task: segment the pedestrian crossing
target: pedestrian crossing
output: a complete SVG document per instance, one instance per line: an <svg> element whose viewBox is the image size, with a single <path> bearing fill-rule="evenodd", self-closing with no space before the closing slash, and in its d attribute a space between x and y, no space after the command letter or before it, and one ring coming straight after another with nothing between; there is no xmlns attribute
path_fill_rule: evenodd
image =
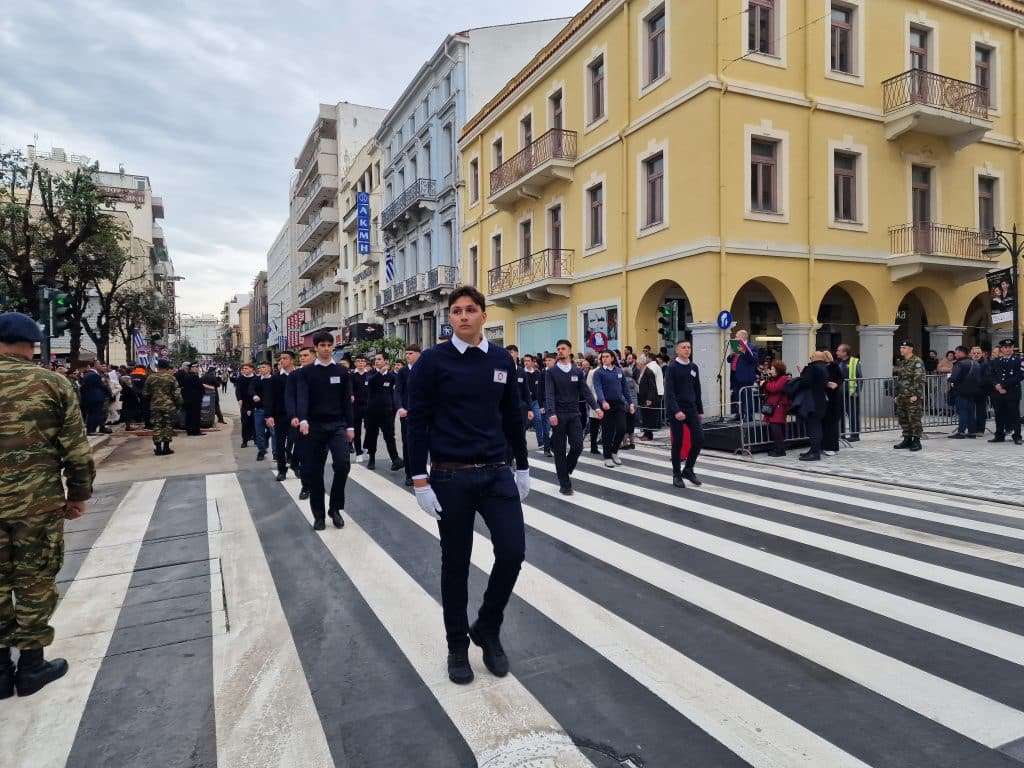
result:
<svg viewBox="0 0 1024 768"><path fill-rule="evenodd" d="M697 464L704 486L672 489L668 456L648 445L622 454L623 466L611 470L586 453L573 476L574 496L560 496L552 460L532 453L532 490L524 505L528 557L506 615L503 637L513 674L496 680L472 648L476 682L465 688L447 682L440 602L438 529L395 474L354 465L348 481L345 529L315 533L296 478L278 483L264 466L249 471L131 484L76 572L56 615L57 652L73 662L69 677L31 698L0 702L0 751L21 767L84 765L82 754L119 754L117 765L214 766L628 766L761 767L1006 766L1024 763L1024 509L744 464L708 454ZM180 577L205 599L184 636L157 649L166 668L143 676L130 673L155 652L126 636L138 630L138 601L150 594L152 611L177 599L170 577ZM91 744L113 737L99 725L117 720L116 740L160 741L162 733L124 690L163 679L162 716L208 710L169 733L188 747L154 760L151 747ZM482 522L475 533L470 608L478 606L493 556ZM201 507L188 527L169 519L182 493ZM169 575L157 593L130 596L156 568ZM193 681L187 689L173 680L187 672Z"/></svg>

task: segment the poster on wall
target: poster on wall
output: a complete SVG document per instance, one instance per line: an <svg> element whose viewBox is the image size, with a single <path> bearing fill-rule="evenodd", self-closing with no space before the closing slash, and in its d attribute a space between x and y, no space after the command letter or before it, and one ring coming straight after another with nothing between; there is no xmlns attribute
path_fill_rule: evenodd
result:
<svg viewBox="0 0 1024 768"><path fill-rule="evenodd" d="M991 305L991 318L993 325L1012 321L1016 299L1016 294L1011 268L1006 268L987 273L987 280Z"/></svg>
<svg viewBox="0 0 1024 768"><path fill-rule="evenodd" d="M583 310L581 327L583 347L592 334L601 333L605 335L607 340L607 349L619 349L618 322L618 307L596 308Z"/></svg>

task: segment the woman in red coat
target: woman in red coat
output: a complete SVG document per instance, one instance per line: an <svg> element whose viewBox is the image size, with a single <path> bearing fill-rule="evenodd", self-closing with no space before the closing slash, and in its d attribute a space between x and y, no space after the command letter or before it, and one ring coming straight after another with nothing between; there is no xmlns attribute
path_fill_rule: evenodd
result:
<svg viewBox="0 0 1024 768"><path fill-rule="evenodd" d="M778 457L785 456L785 427L791 402L783 393L784 386L791 378L787 371L787 365L782 360L772 360L769 372L769 378L762 381L762 403L773 407L773 412L769 415L765 415L764 419L769 427L769 432L773 442L773 448L768 452L769 456Z"/></svg>

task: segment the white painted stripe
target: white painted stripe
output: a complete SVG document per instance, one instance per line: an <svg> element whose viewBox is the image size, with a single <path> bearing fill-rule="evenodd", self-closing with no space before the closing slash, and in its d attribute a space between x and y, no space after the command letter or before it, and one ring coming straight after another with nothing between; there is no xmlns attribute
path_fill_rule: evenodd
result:
<svg viewBox="0 0 1024 768"><path fill-rule="evenodd" d="M462 735L481 766L500 768L522 765L555 765L567 768L592 768L592 763L582 755L558 723L512 674L499 680L484 670L479 652L473 649L473 661L478 680L469 686L456 686L448 680L445 662L446 650L435 640L443 623L441 606L350 517L342 531L331 528L322 536L322 540ZM300 481L290 480L283 483L307 519L311 518L308 501L299 501ZM381 480L394 492L402 493L387 481Z"/></svg>
<svg viewBox="0 0 1024 768"><path fill-rule="evenodd" d="M714 506L699 500L704 489L687 489L684 493L671 494L644 487L643 494L645 499L682 509L804 544L937 583L1015 605L1024 606L1024 588L921 561L795 527ZM599 476L581 469L585 464L580 464L574 473L574 477L614 490L632 494L638 493L635 481L626 482L615 477L645 479L668 482L668 478L631 467L625 472L609 470ZM761 505L773 505L773 500L767 498L760 501Z"/></svg>
<svg viewBox="0 0 1024 768"><path fill-rule="evenodd" d="M809 768L867 768L864 763L720 677L645 632L531 565L527 560L518 580L515 594L633 678L666 703L755 768L787 768L798 766ZM414 498L377 474L358 468L349 477L436 538L438 534L436 524L418 508ZM480 534L474 534L473 563L486 572L494 565L491 543Z"/></svg>
<svg viewBox="0 0 1024 768"><path fill-rule="evenodd" d="M164 483L161 479L133 484L108 521L50 621L55 630L55 641L46 652L49 658L64 656L70 663L66 677L29 698L13 698L0 703L0 753L11 765L38 768L62 768L67 761L100 666L108 648L140 548Z"/></svg>
<svg viewBox="0 0 1024 768"><path fill-rule="evenodd" d="M213 639L213 683L218 767L237 768L256 765L325 768L335 766L260 540L236 475L224 474L207 477L207 498L216 502L222 530L208 532L211 556L220 558L230 631Z"/></svg>
<svg viewBox="0 0 1024 768"><path fill-rule="evenodd" d="M598 498L576 491L570 502L592 512L641 529L778 578L880 615L1020 665L1024 666L1024 636L1001 629L796 562L746 545L740 544L642 512L624 507L612 507ZM558 485L535 480L531 484L538 490L564 502L568 501L558 493Z"/></svg>

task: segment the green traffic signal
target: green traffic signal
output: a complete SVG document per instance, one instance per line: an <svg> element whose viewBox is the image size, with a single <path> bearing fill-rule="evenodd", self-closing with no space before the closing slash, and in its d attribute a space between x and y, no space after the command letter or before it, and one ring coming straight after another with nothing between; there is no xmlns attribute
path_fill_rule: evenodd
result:
<svg viewBox="0 0 1024 768"><path fill-rule="evenodd" d="M63 336L70 324L70 318L69 318L71 298L70 294L56 290L52 290L49 294L49 328L51 338L57 338Z"/></svg>
<svg viewBox="0 0 1024 768"><path fill-rule="evenodd" d="M658 320L659 326L659 335L666 340L670 340L674 333L673 329L675 310L673 304L665 304L659 306L658 310L659 314Z"/></svg>

